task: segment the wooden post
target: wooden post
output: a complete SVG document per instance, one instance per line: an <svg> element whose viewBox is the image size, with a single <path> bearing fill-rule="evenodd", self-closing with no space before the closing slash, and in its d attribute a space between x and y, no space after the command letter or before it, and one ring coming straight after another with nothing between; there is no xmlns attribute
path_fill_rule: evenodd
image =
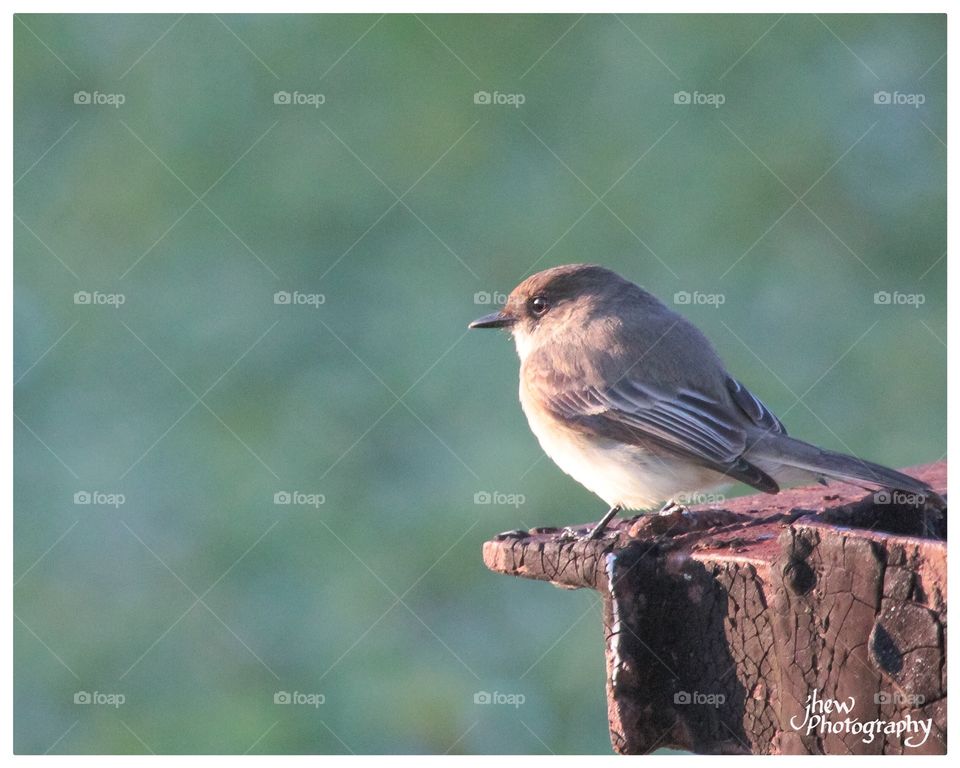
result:
<svg viewBox="0 0 960 768"><path fill-rule="evenodd" d="M570 538L552 527L502 534L483 545L485 565L496 572L551 582L563 588L594 588L603 596L608 715L613 750L634 755L668 747L702 753L811 754L943 754L946 750L946 515L901 495L869 494L853 486L833 484L733 499L716 506L691 508L692 515L645 516L617 522L610 537L597 541ZM906 470L946 496L946 462ZM822 713L834 700L850 711Z"/></svg>

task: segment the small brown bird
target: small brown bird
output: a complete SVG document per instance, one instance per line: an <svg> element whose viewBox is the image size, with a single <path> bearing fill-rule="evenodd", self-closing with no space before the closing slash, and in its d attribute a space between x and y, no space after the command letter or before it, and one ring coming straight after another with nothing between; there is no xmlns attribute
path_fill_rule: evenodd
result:
<svg viewBox="0 0 960 768"><path fill-rule="evenodd" d="M728 371L706 337L696 327L639 286L600 266L576 264L552 268L528 277L511 292L503 309L472 322L470 328L506 328L512 333L520 359L520 401L530 426L544 451L562 470L605 501L611 508L589 536L597 538L620 509L651 510L667 500L663 511L681 506L671 500L741 482L773 495L786 485L831 479L912 493L918 505L934 495L926 484L897 471L864 460L820 448L788 436L783 424Z"/></svg>

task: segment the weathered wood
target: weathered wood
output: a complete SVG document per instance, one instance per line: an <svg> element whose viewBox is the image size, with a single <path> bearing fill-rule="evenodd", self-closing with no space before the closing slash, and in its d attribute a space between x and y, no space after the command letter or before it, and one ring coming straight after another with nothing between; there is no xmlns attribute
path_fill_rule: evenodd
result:
<svg viewBox="0 0 960 768"><path fill-rule="evenodd" d="M712 507L692 507L690 515L646 516L615 522L608 537L597 541L573 538L552 527L505 533L484 544L484 562L493 571L551 582L559 587L597 589L603 597L609 726L614 750L625 754L646 753L665 746L705 753L828 754L946 753L946 514L912 499L869 494L856 487L838 484L733 499ZM852 725L835 733L804 725L810 695L817 701L838 700L851 710L827 719L929 724L929 732L879 733L870 741ZM946 463L910 469L946 498Z"/></svg>

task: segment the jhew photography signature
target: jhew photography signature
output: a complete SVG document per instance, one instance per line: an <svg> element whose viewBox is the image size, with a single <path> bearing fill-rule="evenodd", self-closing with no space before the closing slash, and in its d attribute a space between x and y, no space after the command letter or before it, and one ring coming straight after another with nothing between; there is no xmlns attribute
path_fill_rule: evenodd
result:
<svg viewBox="0 0 960 768"><path fill-rule="evenodd" d="M843 700L821 698L819 689L814 689L807 698L805 705L805 715L800 723L797 716L792 717L790 723L795 730L804 730L808 734L816 732L823 734L850 733L860 735L864 744L872 743L878 734L890 735L895 734L907 748L916 748L922 746L929 738L932 728L932 717L923 720L912 717L909 712L902 720L884 720L880 719L866 720L851 718L849 715L856 703L855 698L851 696Z"/></svg>

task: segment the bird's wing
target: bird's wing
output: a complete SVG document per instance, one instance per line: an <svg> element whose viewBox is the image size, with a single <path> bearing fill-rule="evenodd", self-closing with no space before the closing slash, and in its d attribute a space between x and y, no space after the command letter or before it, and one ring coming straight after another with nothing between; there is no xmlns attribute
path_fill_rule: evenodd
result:
<svg viewBox="0 0 960 768"><path fill-rule="evenodd" d="M784 426L770 410L754 395L739 382L728 376L725 384L735 403L751 421L754 425L769 433L786 435L787 431Z"/></svg>
<svg viewBox="0 0 960 768"><path fill-rule="evenodd" d="M729 400L717 398L683 387L670 394L625 378L611 385L562 390L551 394L541 391L540 399L555 416L576 423L585 430L623 442L645 447L659 447L769 493L777 493L780 489L774 480L742 456L748 444L743 415L731 409ZM757 417L746 413L751 420L774 418L755 398L746 393ZM738 408L745 406L735 399Z"/></svg>

